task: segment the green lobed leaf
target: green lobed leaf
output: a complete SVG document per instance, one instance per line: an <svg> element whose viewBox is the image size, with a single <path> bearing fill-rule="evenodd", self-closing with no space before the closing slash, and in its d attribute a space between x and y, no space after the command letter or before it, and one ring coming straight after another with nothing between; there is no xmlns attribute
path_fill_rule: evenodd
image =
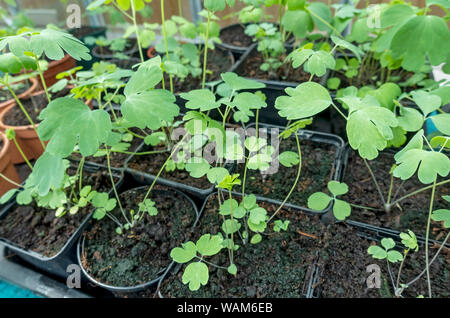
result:
<svg viewBox="0 0 450 318"><path fill-rule="evenodd" d="M209 272L208 268L204 263L200 262L193 262L188 265L185 270L182 277L182 282L185 284L189 284L189 288L191 291L195 291L199 289L201 285L206 285L208 281L209 277Z"/></svg>
<svg viewBox="0 0 450 318"><path fill-rule="evenodd" d="M189 241L185 243L182 243L182 247L177 247L172 249L170 255L173 260L178 263L186 263L193 259L196 255L197 248L195 244L193 242Z"/></svg>
<svg viewBox="0 0 450 318"><path fill-rule="evenodd" d="M279 115L289 120L293 120L307 118L315 115L321 112L330 106L332 102L331 98L327 90L319 84L312 82L306 82L297 86L295 89L287 88L286 93L290 96L281 96L276 99L275 104L275 108L279 110Z"/></svg>
<svg viewBox="0 0 450 318"><path fill-rule="evenodd" d="M223 239L221 235L217 235L203 234L199 239L196 244L197 252L204 256L211 256L216 254L222 249L223 245L222 246Z"/></svg>
<svg viewBox="0 0 450 318"><path fill-rule="evenodd" d="M79 100L68 97L62 97L51 101L45 109L40 113L39 117L42 121L38 128L38 134L42 141L50 140L47 147L48 152L58 156L65 157L71 154L77 142L82 156L89 156L95 154L98 150L101 144L106 141L111 131L112 127L110 116L104 109L90 110L88 106Z"/></svg>

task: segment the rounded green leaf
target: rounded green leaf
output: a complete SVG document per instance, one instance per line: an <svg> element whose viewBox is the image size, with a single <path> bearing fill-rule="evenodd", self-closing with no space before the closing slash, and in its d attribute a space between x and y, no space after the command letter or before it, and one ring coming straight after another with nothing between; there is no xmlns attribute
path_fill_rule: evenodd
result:
<svg viewBox="0 0 450 318"><path fill-rule="evenodd" d="M326 194L322 192L317 192L313 194L308 198L308 208L313 209L311 210L321 211L325 210L328 206L332 198Z"/></svg>
<svg viewBox="0 0 450 318"><path fill-rule="evenodd" d="M373 258L378 259L385 259L387 256L387 252L382 248L376 245L373 245L368 248L368 252Z"/></svg>
<svg viewBox="0 0 450 318"><path fill-rule="evenodd" d="M328 188L333 195L336 196L345 194L348 192L348 188L347 184L336 181L333 180L333 181L328 182Z"/></svg>
<svg viewBox="0 0 450 318"><path fill-rule="evenodd" d="M275 106L279 111L280 116L287 118L289 120L293 120L307 118L315 115L321 112L330 106L332 102L331 98L327 90L319 84L312 82L307 82L301 84L294 89L286 89L286 91L289 96L281 96L276 99Z"/></svg>
<svg viewBox="0 0 450 318"><path fill-rule="evenodd" d="M191 291L195 291L199 289L201 285L206 285L208 281L209 277L209 272L208 268L204 263L200 262L195 262L188 265L185 270L182 277L182 282L185 284L189 284L189 288Z"/></svg>
<svg viewBox="0 0 450 318"><path fill-rule="evenodd" d="M196 245L192 242L190 241L186 243L183 243L181 248L179 247L173 248L170 254L170 255L173 260L178 263L186 263L193 259L196 255Z"/></svg>
<svg viewBox="0 0 450 318"><path fill-rule="evenodd" d="M333 213L336 218L337 219L341 221L346 219L351 213L351 206L346 202L335 198L333 208Z"/></svg>

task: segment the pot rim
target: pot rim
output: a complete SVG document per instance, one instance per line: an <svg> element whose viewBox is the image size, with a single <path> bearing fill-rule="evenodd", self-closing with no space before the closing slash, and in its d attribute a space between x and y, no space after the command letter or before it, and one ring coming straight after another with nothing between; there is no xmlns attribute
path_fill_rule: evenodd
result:
<svg viewBox="0 0 450 318"><path fill-rule="evenodd" d="M7 112L17 105L17 104L16 100L12 103L2 108L0 108L0 129L1 131L5 131L8 129L12 129L20 131L34 130L33 126L30 124L26 125L12 126L5 124L3 120ZM27 99L38 95L45 94L45 90L41 90L31 93L30 95ZM90 108L92 108L91 103L92 105L92 99L90 99L83 102ZM40 123L35 123L36 128L38 128ZM70 88L70 85L65 86Z"/></svg>
<svg viewBox="0 0 450 318"><path fill-rule="evenodd" d="M36 78L34 77L30 77L32 78L22 80L21 82L28 80L31 82L31 86L24 92L18 95L17 98L22 99L26 98L36 91L38 84L38 82ZM1 103L0 104L0 109L10 105L11 104L15 103L15 99L13 98L11 99L10 99Z"/></svg>

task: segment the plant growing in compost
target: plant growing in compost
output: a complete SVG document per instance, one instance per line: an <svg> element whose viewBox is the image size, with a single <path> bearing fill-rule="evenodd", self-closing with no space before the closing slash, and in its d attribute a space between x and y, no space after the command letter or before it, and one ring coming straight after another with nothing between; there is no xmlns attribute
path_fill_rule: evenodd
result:
<svg viewBox="0 0 450 318"><path fill-rule="evenodd" d="M146 6L145 4L151 2L151 0L118 0L98 0L90 3L86 8L91 11L97 10L101 7L109 5L112 6L120 12L122 13L122 15L132 22L132 25L128 28L124 37L126 38L134 32L136 39L141 62L144 62L144 58L142 50L143 45L154 39L154 29L152 25L147 25L143 28L139 28L137 22L137 18L136 14L137 12L145 10ZM130 15L129 10L132 10ZM117 43L118 45L122 43Z"/></svg>
<svg viewBox="0 0 450 318"><path fill-rule="evenodd" d="M405 89L432 88L438 87L438 83L428 77L431 70L431 65L438 65L447 60L447 53L449 49L450 35L445 19L431 14L431 5L440 6L444 11L448 11L448 4L441 2L427 1L425 8L419 8L404 2L392 1L388 4L376 4L361 10L352 9L356 19L346 40L354 43L364 52L362 59L357 60L349 56L342 51L342 56L337 59L335 70L335 77L331 78L329 88L333 90L339 88L343 78L348 83L344 87L351 85L360 88L376 88L386 83L393 82ZM379 25L373 22L379 17ZM443 70L449 73L447 64ZM437 43L445 43L443 48Z"/></svg>

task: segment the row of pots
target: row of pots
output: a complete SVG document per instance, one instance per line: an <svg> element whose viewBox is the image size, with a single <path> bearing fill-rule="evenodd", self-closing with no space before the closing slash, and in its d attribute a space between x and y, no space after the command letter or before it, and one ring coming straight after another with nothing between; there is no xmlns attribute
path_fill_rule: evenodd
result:
<svg viewBox="0 0 450 318"><path fill-rule="evenodd" d="M168 266L165 271L154 277L148 282L131 287L115 286L100 282L91 276L87 270L83 266L84 262L82 257L86 235L82 235L83 230L86 233L95 223L89 213L76 231L60 252L51 258L47 258L17 246L16 244L2 240L0 242L5 245L27 261L47 272L64 277L67 266L77 261L81 267L88 280L103 288L110 290L123 296L128 293L135 293L155 286L175 268L175 264ZM173 192L183 196L190 202L197 216L196 225L199 221L209 196L214 195L213 189L205 198L205 192L192 193L192 189L190 189L181 183L171 182L170 185L174 185L175 188L169 187ZM155 176L147 175L146 178L142 178L142 174L131 169L125 168L125 170L116 170L115 175L121 179L117 181L118 188L122 187L124 191L136 185L135 181L141 181L141 184L149 184ZM346 223L365 233L371 232L374 240L383 237L395 237L398 241L399 233L400 232L351 221ZM334 169L336 172L341 171L346 162L343 161L347 156L342 143L342 147L339 151L339 159L334 163L340 166ZM312 215L314 212L298 206L287 205L286 209L290 208L295 213L302 213L306 215ZM8 212L13 210L14 203L11 203L3 208L0 214L0 219L4 218ZM258 196L258 200L271 204L279 204L279 202L263 196ZM318 133L309 131L302 131L299 136L303 139ZM86 162L86 170L97 170L102 168L94 166ZM342 173L337 173L333 179L338 180L342 180ZM330 212L331 206L318 214L325 215ZM159 183L162 185L168 185L167 180L161 179ZM305 295L312 295L314 294L310 289ZM128 181L124 182L123 179L124 172ZM201 205L202 207L199 213L196 207ZM310 274L318 273L316 268L315 268ZM419 242L423 243L424 239L419 237ZM78 239L78 245L75 251L75 245ZM183 193L186 193L193 198L191 199ZM192 199L198 201L196 205Z"/></svg>

